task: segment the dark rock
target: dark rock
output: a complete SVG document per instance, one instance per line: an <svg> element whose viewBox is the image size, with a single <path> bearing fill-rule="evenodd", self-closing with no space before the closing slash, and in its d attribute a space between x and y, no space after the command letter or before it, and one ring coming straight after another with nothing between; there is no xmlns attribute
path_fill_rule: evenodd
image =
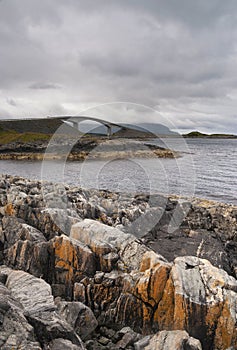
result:
<svg viewBox="0 0 237 350"><path fill-rule="evenodd" d="M87 338L94 331L98 325L98 323L92 311L88 307L83 304L79 302L61 302L57 304L57 309L60 315L72 326L75 331L83 340Z"/></svg>

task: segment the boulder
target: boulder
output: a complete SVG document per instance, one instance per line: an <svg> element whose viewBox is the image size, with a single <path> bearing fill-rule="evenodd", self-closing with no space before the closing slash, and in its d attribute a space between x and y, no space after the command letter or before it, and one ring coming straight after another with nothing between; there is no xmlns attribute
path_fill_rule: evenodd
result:
<svg viewBox="0 0 237 350"><path fill-rule="evenodd" d="M6 249L10 247L14 244L19 240L26 240L37 243L38 242L45 242L46 240L42 232L41 232L35 228L27 224L22 220L12 216L7 216L3 218L2 223L2 231L0 239L3 245L4 249Z"/></svg>
<svg viewBox="0 0 237 350"><path fill-rule="evenodd" d="M35 335L34 330L24 315L24 311L22 305L13 297L8 289L4 284L0 283L0 348L3 350L8 350L16 348L20 348L25 350L32 349L41 350L41 347Z"/></svg>
<svg viewBox="0 0 237 350"><path fill-rule="evenodd" d="M236 346L237 333L236 324L236 317L237 281L223 270L216 268L209 261L193 257L180 257L175 260L161 300L154 315L154 321L159 324L160 329L173 330L178 329L185 330L192 336L201 340L204 349L209 349L214 343L214 347L223 350L232 345Z"/></svg>
<svg viewBox="0 0 237 350"><path fill-rule="evenodd" d="M98 323L93 313L89 307L80 302L70 302L62 301L58 303L57 304L57 309L60 315L72 326L75 331L83 340L85 339L95 330L98 325Z"/></svg>
<svg viewBox="0 0 237 350"><path fill-rule="evenodd" d="M25 316L33 328L38 339L40 339L41 343L46 344L53 339L60 338L68 339L69 340L76 345L83 347L82 342L71 326L56 312L56 308L52 294L50 285L43 280L35 277L23 271L15 271L4 267L0 270L7 275L6 287L7 287L13 297L22 305Z"/></svg>
<svg viewBox="0 0 237 350"><path fill-rule="evenodd" d="M143 348L145 350L197 350L202 350L202 347L200 341L194 338L190 337L186 331L182 331L178 330L176 331L162 331L152 337L148 340L148 344ZM142 349L142 340L139 344L139 342L135 344L135 349L138 350Z"/></svg>
<svg viewBox="0 0 237 350"><path fill-rule="evenodd" d="M116 262L120 259L123 264L129 269L139 269L140 263L143 255L148 249L131 234L126 233L116 228L108 226L100 222L88 219L86 219L81 222L72 226L70 237L75 239L89 246L92 251L99 257L100 264L99 269L102 271L108 272L117 266Z"/></svg>

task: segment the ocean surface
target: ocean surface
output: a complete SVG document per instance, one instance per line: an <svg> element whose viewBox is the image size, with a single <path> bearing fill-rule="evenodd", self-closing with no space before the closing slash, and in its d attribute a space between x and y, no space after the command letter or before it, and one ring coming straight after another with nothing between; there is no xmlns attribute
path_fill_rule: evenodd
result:
<svg viewBox="0 0 237 350"><path fill-rule="evenodd" d="M169 139L148 141L155 144L162 145L170 148L182 152L182 157L175 159L130 159L126 160L122 159L104 160L97 161L93 160L81 162L68 162L64 165L61 161L47 162L42 163L34 161L0 161L0 173L16 175L26 177L33 179L45 179L54 181L63 182L73 185L80 185L87 188L91 188L108 189L113 191L128 192L140 192L174 194L188 196L193 196L215 200L230 203L237 205L237 178L236 174L237 166L237 140L231 139Z"/></svg>

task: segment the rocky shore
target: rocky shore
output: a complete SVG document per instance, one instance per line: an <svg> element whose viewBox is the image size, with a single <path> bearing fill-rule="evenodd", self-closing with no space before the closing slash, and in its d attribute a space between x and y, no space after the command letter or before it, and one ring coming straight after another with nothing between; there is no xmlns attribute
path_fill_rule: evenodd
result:
<svg viewBox="0 0 237 350"><path fill-rule="evenodd" d="M41 161L44 159L61 159L67 157L68 160L73 161L82 161L86 159L104 159L127 158L153 158L157 157L162 158L175 158L179 156L179 153L171 150L141 141L136 140L122 139L117 138L109 140L108 138L98 137L82 138L74 144L74 140L69 140L65 137L59 140L53 140L48 148L48 140L42 140L31 142L11 142L0 146L0 160L37 160ZM74 146L70 149L70 145Z"/></svg>
<svg viewBox="0 0 237 350"><path fill-rule="evenodd" d="M237 207L203 200L140 194L133 195L113 193L106 191L89 190L73 187L65 187L65 193L60 195L62 189L60 185L27 180L22 178L1 175L0 183L0 348L4 350L17 349L41 349L45 350L78 349L195 350L235 350L237 346Z"/></svg>

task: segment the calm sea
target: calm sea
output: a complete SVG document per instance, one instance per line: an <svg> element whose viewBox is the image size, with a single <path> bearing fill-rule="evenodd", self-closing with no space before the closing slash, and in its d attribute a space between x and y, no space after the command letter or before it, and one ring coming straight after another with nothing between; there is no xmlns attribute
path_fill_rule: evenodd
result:
<svg viewBox="0 0 237 350"><path fill-rule="evenodd" d="M95 188L108 189L113 191L162 193L195 196L230 203L237 205L237 178L236 174L237 166L237 140L225 139L168 139L164 140L167 146L175 150L182 151L182 157L177 159L135 159L127 160L121 159L78 162L67 162L65 166L59 162L49 162L44 166L42 174L42 166L41 162L29 161L0 161L0 173L7 174L17 175L34 179L45 179L63 182L75 185L80 185L87 188ZM152 140L154 144L162 145L161 140Z"/></svg>

